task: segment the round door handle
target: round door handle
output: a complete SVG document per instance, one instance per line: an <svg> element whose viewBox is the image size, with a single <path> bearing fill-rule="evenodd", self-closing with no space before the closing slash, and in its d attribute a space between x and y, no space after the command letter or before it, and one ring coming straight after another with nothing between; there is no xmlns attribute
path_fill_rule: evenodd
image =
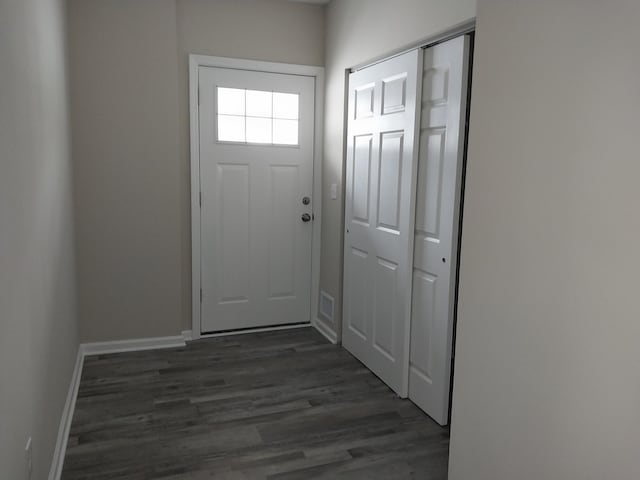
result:
<svg viewBox="0 0 640 480"><path fill-rule="evenodd" d="M305 222L305 223L310 221L311 220L311 216L308 213L304 213L301 217L302 221Z"/></svg>

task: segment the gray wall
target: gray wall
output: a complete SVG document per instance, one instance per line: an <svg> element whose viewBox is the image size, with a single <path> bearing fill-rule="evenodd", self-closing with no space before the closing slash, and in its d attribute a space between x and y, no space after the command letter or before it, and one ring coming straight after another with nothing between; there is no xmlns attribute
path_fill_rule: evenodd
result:
<svg viewBox="0 0 640 480"><path fill-rule="evenodd" d="M180 332L181 299L180 214L180 166L178 160L178 88L175 4L173 0L69 0L70 83L77 220L79 307L82 341L92 341L173 335Z"/></svg>
<svg viewBox="0 0 640 480"><path fill-rule="evenodd" d="M82 319L82 341L94 341L178 334L191 326L191 253L188 99L188 52L302 64L323 64L324 9L319 6L272 0L69 0L69 15L73 148L76 178L78 230L79 313Z"/></svg>
<svg viewBox="0 0 640 480"><path fill-rule="evenodd" d="M638 301L640 261L638 114L640 110L639 4L636 0L594 1L543 1L481 0L479 4L461 267L461 278L450 462L450 479L592 480L608 479L625 480L640 479L640 348L640 305Z"/></svg>
<svg viewBox="0 0 640 480"><path fill-rule="evenodd" d="M455 25L472 19L475 15L476 0L393 0L334 0L327 8L326 58L326 83L323 179L322 267L320 288L336 299L334 323L327 326L335 331L340 331L341 319L343 216L344 203L343 194L339 193L337 200L330 200L330 184L338 184L338 192L344 192L343 170L345 70L352 67L450 28Z"/></svg>
<svg viewBox="0 0 640 480"><path fill-rule="evenodd" d="M34 467L32 479L43 479L47 476L57 435L58 427L77 353L78 337L75 308L71 171L68 136L65 38L63 2L54 0L13 0L0 3L0 478L25 479L25 445L30 435L33 441Z"/></svg>

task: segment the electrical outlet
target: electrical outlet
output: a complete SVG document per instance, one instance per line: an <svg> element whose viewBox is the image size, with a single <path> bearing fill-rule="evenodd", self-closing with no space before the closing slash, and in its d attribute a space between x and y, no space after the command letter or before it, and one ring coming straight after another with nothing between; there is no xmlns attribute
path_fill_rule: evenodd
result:
<svg viewBox="0 0 640 480"><path fill-rule="evenodd" d="M33 458L32 443L32 439L33 438L29 437L25 447L25 464L26 462L25 471L25 480L31 480L33 467Z"/></svg>

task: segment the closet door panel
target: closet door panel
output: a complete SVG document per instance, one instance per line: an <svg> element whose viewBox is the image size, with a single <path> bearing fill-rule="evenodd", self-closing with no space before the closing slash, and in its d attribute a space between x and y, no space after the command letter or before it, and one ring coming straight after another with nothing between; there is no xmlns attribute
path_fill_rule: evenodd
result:
<svg viewBox="0 0 640 480"><path fill-rule="evenodd" d="M343 329L343 345L401 396L408 395L409 336L415 208L415 191L417 167L417 115L420 93L421 51L415 50L351 74L349 80L348 138L346 177L345 234Z"/></svg>
<svg viewBox="0 0 640 480"><path fill-rule="evenodd" d="M411 338L409 376L409 398L442 425L448 424L452 353L452 346L455 310L459 237L459 227L467 100L467 83L469 59L469 37L463 36L424 50L421 116L413 269L413 293L411 321Z"/></svg>

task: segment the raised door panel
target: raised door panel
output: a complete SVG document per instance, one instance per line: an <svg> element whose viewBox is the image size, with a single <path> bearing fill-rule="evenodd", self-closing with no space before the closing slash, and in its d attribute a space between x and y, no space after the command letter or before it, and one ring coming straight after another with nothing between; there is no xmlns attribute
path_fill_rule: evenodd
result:
<svg viewBox="0 0 640 480"><path fill-rule="evenodd" d="M436 294L437 278L419 270L414 270L413 284L412 327L410 362L410 372L421 377L426 382L432 383L433 350L432 346L433 336L433 325ZM411 382L414 386L416 382Z"/></svg>
<svg viewBox="0 0 640 480"><path fill-rule="evenodd" d="M353 173L351 190L352 220L367 225L369 221L370 180L372 151L372 146L373 138L371 134L354 137L353 154Z"/></svg>
<svg viewBox="0 0 640 480"><path fill-rule="evenodd" d="M269 235L268 276L268 299L285 299L295 296L296 286L296 255L298 238L297 231L300 221L298 213L299 197L298 193L299 177L299 170L297 166L271 166L269 170L270 194L269 205Z"/></svg>
<svg viewBox="0 0 640 480"><path fill-rule="evenodd" d="M396 113L404 111L406 107L406 88L407 74L403 72L402 74L383 79L382 82L382 114L387 115L392 113Z"/></svg>
<svg viewBox="0 0 640 480"><path fill-rule="evenodd" d="M250 263L251 259L250 242L249 165L232 165L218 164L217 169L219 200L218 198L218 224L219 250L216 254L217 261L217 282L218 302L223 303L249 302L250 294Z"/></svg>
<svg viewBox="0 0 640 480"><path fill-rule="evenodd" d="M375 83L368 83L370 84L363 85L355 89L355 107L354 118L359 119L368 118L374 116L374 105L375 87Z"/></svg>
<svg viewBox="0 0 640 480"><path fill-rule="evenodd" d="M439 226L442 183L442 167L445 131L440 130L426 130L421 133L420 151L425 153L420 155L418 171L417 198L421 200L416 205L416 234L428 238L432 241L438 241L439 235Z"/></svg>
<svg viewBox="0 0 640 480"><path fill-rule="evenodd" d="M378 217L377 226L394 233L399 233L400 207L401 203L402 187L401 181L404 140L404 131L399 132L386 132L381 134L380 145L380 150L378 186L378 202L377 207Z"/></svg>
<svg viewBox="0 0 640 480"><path fill-rule="evenodd" d="M350 263L348 283L348 299L345 300L348 305L348 314L346 318L347 323L346 327L355 334L362 340L366 341L368 337L367 319L368 315L370 295L368 290L369 284L367 280L368 276L368 253L356 248L351 248L348 260Z"/></svg>
<svg viewBox="0 0 640 480"><path fill-rule="evenodd" d="M398 264L381 258L377 258L374 281L375 287L373 301L373 313L372 317L373 329L373 346L381 353L387 357L390 361L395 362L397 359L395 331L394 326L398 320L397 315L397 282Z"/></svg>
<svg viewBox="0 0 640 480"><path fill-rule="evenodd" d="M434 105L446 103L448 95L448 83L449 70L448 65L437 65L433 64L425 69L423 75L423 88L422 99L424 103L428 103Z"/></svg>

